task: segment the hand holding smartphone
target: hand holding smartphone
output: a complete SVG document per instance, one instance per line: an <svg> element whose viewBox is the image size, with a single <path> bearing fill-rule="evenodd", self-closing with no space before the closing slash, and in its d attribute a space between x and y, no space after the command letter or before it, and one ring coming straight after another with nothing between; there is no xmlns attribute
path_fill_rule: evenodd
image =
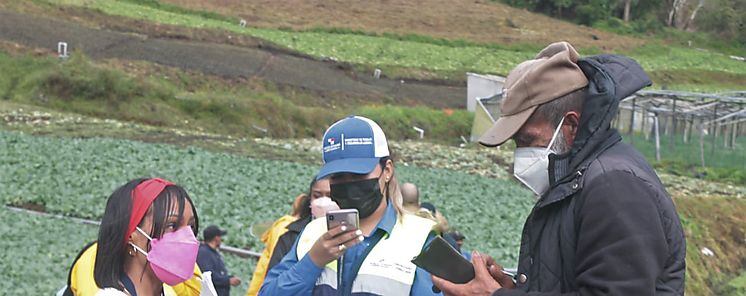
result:
<svg viewBox="0 0 746 296"><path fill-rule="evenodd" d="M321 267L339 258L344 254L345 250L363 241L364 237L362 233L359 229L359 215L357 209L344 209L342 210L332 211L326 212L327 232L319 238L311 249L308 254L316 265L316 266ZM340 269L337 274L341 274Z"/></svg>
<svg viewBox="0 0 746 296"><path fill-rule="evenodd" d="M348 229L359 229L359 214L357 209L342 209L340 210L328 211L326 215L327 231L338 226L343 225L347 226Z"/></svg>

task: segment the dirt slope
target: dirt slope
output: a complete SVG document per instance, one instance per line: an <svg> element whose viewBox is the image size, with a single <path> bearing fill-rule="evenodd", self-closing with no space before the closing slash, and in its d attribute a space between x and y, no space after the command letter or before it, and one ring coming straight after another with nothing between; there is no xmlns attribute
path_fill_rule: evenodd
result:
<svg viewBox="0 0 746 296"><path fill-rule="evenodd" d="M335 63L318 61L298 55L259 46L242 46L195 40L180 40L164 38L153 38L141 33L121 32L87 27L79 24L12 12L0 12L0 39L19 43L27 46L46 48L56 51L57 41L68 41L71 50L77 49L96 59L116 58L121 59L141 60L228 78L260 78L279 84L322 93L326 92L388 101L392 99L401 104L424 105L435 107L462 107L465 103L464 97L466 93L464 86L450 86L412 81L403 82L385 79L373 79L367 74L358 75Z"/></svg>
<svg viewBox="0 0 746 296"><path fill-rule="evenodd" d="M560 39L569 41L579 47L594 47L604 50L616 50L633 48L643 44L642 40L630 37L617 35L555 19L492 1L482 0L387 0L379 1L357 0L307 0L303 1L283 0L215 0L211 1L197 0L163 0L166 2L194 9L213 11L226 15L244 18L253 26L270 27L288 27L296 29L309 29L315 27L330 27L345 28L379 33L388 32L403 34L413 33L451 39L461 39L479 42L513 45L518 44L548 44Z"/></svg>

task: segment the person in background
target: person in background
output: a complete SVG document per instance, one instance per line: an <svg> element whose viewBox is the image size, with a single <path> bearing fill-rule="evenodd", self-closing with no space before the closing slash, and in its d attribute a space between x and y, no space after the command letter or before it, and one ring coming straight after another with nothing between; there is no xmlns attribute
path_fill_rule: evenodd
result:
<svg viewBox="0 0 746 296"><path fill-rule="evenodd" d="M436 222L436 226L432 229L438 234L442 235L448 232L449 228L448 222L444 215L439 211L436 208L433 204L428 202L423 202L425 203L421 203L420 208L415 214L421 217L430 219Z"/></svg>
<svg viewBox="0 0 746 296"><path fill-rule="evenodd" d="M276 245L269 263L268 269L270 269L279 263L282 259L291 249L298 236L306 225L315 218L325 217L327 211L340 209L339 207L329 196L331 195L330 191L329 180L328 178L317 180L314 177L309 188L309 193L310 199L303 205L300 218L287 226L287 232L281 236Z"/></svg>
<svg viewBox="0 0 746 296"><path fill-rule="evenodd" d="M435 216L438 212L436 208L432 203L428 202L421 203L420 210L423 210L429 213L433 216Z"/></svg>
<svg viewBox="0 0 746 296"><path fill-rule="evenodd" d="M219 296L230 296L230 287L239 285L241 281L238 277L230 275L224 263L222 255L218 252L222 242L222 237L228 233L214 225L211 225L204 229L203 234L203 242L199 247L199 252L197 258L197 262L200 268L203 272L212 271L212 279L215 289Z"/></svg>
<svg viewBox="0 0 746 296"><path fill-rule="evenodd" d="M416 213L420 209L419 192L415 184L409 183L405 183L401 185L401 190L403 202L403 208L407 211L411 213Z"/></svg>
<svg viewBox="0 0 746 296"><path fill-rule="evenodd" d="M384 133L376 123L366 117L351 116L337 122L327 129L322 140L322 148L324 164L317 178L329 177L331 197L342 209L356 209L359 214L359 228L352 225L340 225L327 230L326 219L315 219L304 228L291 250L280 263L268 272L259 295L434 295L431 279L428 272L414 265L411 261L436 236L432 231L433 221L405 213L401 208L401 195Z"/></svg>
<svg viewBox="0 0 746 296"><path fill-rule="evenodd" d="M308 198L306 194L302 193L295 198L289 215L284 215L273 222L271 226L262 233L260 238L265 246L259 259L255 267L246 295L251 296L257 295L262 283L267 270L269 269L268 264L272 255L273 249L279 239L287 230L287 226L298 219L302 206Z"/></svg>
<svg viewBox="0 0 746 296"><path fill-rule="evenodd" d="M453 242L452 244L456 250L460 252L467 260L471 260L471 252L466 252L468 251L463 250L463 246L465 238L465 236L459 231L451 231L447 233L443 236L447 236L450 238L449 243Z"/></svg>
<svg viewBox="0 0 746 296"><path fill-rule="evenodd" d="M262 234L261 240L265 243L265 247L255 269L246 296L253 296L257 295L266 275L267 271L277 264L280 260L290 249L298 234L302 229L311 219L313 207L316 204L316 210L323 216L325 212L320 212L323 207L330 206L328 203L332 203L334 207L339 208L327 197L329 194L329 184L327 179L316 181L316 176L313 176L308 193L300 194L294 201L291 215L286 215L276 220L270 228ZM320 199L326 197L326 202Z"/></svg>
<svg viewBox="0 0 746 296"><path fill-rule="evenodd" d="M442 235L449 229L448 222L444 216L436 210L435 206L430 203L420 203L419 194L419 190L416 185L409 183L405 183L401 185L402 200L403 199L402 205L405 211L415 215L435 221L437 223L433 230L437 233Z"/></svg>
<svg viewBox="0 0 746 296"><path fill-rule="evenodd" d="M198 228L198 215L191 199L183 188L163 179L153 178L151 179L135 179L116 189L108 199L99 230L98 240L85 247L74 260L68 276L68 283L63 295L92 296L100 293L110 295L172 295L199 296L202 286L199 279L201 273L196 263L199 244L194 235Z"/></svg>

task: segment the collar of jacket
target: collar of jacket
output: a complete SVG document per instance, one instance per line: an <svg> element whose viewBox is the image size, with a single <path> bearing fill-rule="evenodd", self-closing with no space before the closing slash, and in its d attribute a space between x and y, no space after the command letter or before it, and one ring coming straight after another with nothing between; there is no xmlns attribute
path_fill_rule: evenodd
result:
<svg viewBox="0 0 746 296"><path fill-rule="evenodd" d="M287 230L292 232L299 233L303 230L303 229L312 219L310 216L302 219L296 219L298 220L292 222L286 226Z"/></svg>
<svg viewBox="0 0 746 296"><path fill-rule="evenodd" d="M588 79L589 83L577 133L571 151L563 155L549 155L549 168L550 190L537 202L537 207L542 207L561 200L582 189L582 179L586 168L599 154L621 140L621 135L609 125L617 113L620 101L652 83L636 61L620 55L598 55L579 60L578 64Z"/></svg>
<svg viewBox="0 0 746 296"><path fill-rule="evenodd" d="M611 129L607 131L605 141L599 145L595 146L594 153L588 157L579 165L570 170L570 153L563 155L550 155L549 164L550 190L538 201L537 206L539 208L562 200L574 194L582 189L586 170L591 163L601 153L622 140L621 136L616 129ZM562 176L558 180L558 176Z"/></svg>

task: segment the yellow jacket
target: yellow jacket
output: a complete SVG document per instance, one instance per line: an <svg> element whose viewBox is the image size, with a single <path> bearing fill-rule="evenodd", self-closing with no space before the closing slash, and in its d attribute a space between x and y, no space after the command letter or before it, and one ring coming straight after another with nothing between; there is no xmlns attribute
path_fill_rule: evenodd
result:
<svg viewBox="0 0 746 296"><path fill-rule="evenodd" d="M289 215L285 215L274 222L271 227L262 234L261 240L265 243L265 247L255 269L246 296L256 296L258 293L262 285L267 272L268 264L272 256L272 253L280 237L287 231L287 226L291 223L298 219L297 218Z"/></svg>
<svg viewBox="0 0 746 296"><path fill-rule="evenodd" d="M93 274L94 269L97 244L95 243L84 250L74 263L70 273L70 288L74 295L79 296L93 296L101 289L96 285ZM195 263L194 276L185 282L172 287L164 284L164 295L169 296L200 296L201 284L198 278L201 274L201 272Z"/></svg>

